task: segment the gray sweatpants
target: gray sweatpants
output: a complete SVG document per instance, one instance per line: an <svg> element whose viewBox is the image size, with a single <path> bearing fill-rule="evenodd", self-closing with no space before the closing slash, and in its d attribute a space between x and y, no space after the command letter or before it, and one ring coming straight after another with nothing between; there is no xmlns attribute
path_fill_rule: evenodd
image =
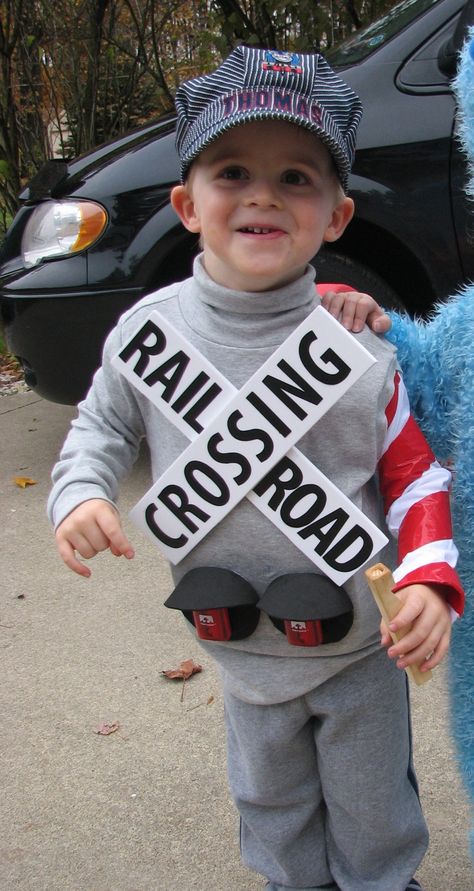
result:
<svg viewBox="0 0 474 891"><path fill-rule="evenodd" d="M241 818L241 851L244 864L271 880L271 888L298 891L334 886L342 891L404 891L425 853L428 841L427 828L421 811L411 759L411 743L406 675L389 661L384 650L361 660L304 696L279 704L255 705L241 700L224 688L228 743L228 766L230 787Z"/></svg>

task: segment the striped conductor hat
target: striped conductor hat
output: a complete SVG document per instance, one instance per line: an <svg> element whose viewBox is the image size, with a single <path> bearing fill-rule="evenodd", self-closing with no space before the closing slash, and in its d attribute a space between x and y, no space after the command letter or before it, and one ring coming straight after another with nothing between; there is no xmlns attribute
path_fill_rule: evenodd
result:
<svg viewBox="0 0 474 891"><path fill-rule="evenodd" d="M175 100L178 115L176 145L181 164L181 175L183 180L191 163L213 140L232 127L256 120L281 119L312 131L326 146L333 157L340 180L345 190L354 155L357 129L362 113L362 105L356 94L330 67L320 54L301 54L238 46L214 72L184 82L178 89Z"/></svg>

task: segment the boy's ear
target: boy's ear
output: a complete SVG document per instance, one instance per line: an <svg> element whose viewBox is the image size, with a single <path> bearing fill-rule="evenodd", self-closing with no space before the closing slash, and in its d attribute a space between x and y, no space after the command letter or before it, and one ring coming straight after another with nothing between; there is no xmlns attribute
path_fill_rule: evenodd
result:
<svg viewBox="0 0 474 891"><path fill-rule="evenodd" d="M353 199L345 195L342 200L334 208L331 220L325 232L323 241L328 242L332 242L337 240L343 233L345 229L353 217L355 208Z"/></svg>
<svg viewBox="0 0 474 891"><path fill-rule="evenodd" d="M192 196L186 184L181 184L176 186L171 190L170 197L171 204L183 224L188 231L195 233L200 233L200 224Z"/></svg>

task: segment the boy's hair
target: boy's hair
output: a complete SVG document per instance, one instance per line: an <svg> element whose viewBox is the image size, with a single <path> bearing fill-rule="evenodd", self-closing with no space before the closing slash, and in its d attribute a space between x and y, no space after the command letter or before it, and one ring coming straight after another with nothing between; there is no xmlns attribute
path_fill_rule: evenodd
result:
<svg viewBox="0 0 474 891"><path fill-rule="evenodd" d="M320 54L302 54L238 46L214 72L184 82L178 89L175 100L178 116L176 145L181 164L181 176L183 181L191 163L211 142L228 129L254 120L281 119L312 131L326 146L333 158L339 178L345 191L354 155L357 129L362 113L362 105L356 94L330 67Z"/></svg>

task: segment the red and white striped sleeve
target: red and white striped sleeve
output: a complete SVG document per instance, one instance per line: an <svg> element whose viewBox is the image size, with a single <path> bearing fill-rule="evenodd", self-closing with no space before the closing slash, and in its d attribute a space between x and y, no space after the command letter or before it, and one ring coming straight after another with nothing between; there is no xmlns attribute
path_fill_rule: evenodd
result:
<svg viewBox="0 0 474 891"><path fill-rule="evenodd" d="M387 524L393 536L398 539L398 566L394 574L395 581L394 592L413 583L433 585L441 590L456 616L463 612L464 592L455 568L458 552L453 542L449 496L451 473L439 464L410 412L408 397L403 381L397 371L395 377L393 395L385 410L387 427L382 454L378 462L379 479Z"/></svg>

